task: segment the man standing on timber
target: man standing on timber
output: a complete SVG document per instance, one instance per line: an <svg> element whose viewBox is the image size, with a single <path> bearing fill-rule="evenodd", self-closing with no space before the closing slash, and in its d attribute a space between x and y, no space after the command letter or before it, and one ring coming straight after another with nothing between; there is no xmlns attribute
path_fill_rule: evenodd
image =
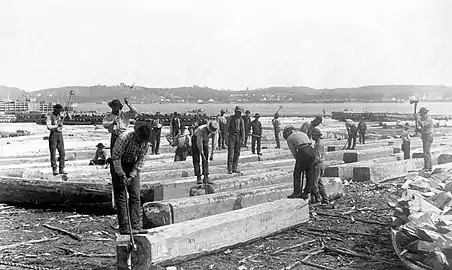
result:
<svg viewBox="0 0 452 270"><path fill-rule="evenodd" d="M416 114L414 114L415 119L417 123L420 127L421 137L423 143L424 165L423 170L428 171L432 171L432 165L431 154L430 149L433 142L433 121L428 114L429 110L423 106L419 111L420 117Z"/></svg>
<svg viewBox="0 0 452 270"><path fill-rule="evenodd" d="M238 169L238 164L240 153L241 146L245 139L245 130L244 121L241 115L243 112L243 108L236 106L234 115L229 117L228 118L225 130L225 137L227 141L228 151L227 164L228 174L237 173L241 173Z"/></svg>
<svg viewBox="0 0 452 270"><path fill-rule="evenodd" d="M65 152L64 141L62 132L63 124L63 119L66 117L62 113L63 108L61 104L57 104L53 106L53 112L48 114L46 118L46 124L47 128L50 132L49 139L49 144L50 158L53 175L66 174L65 169ZM59 154L59 170L57 170L56 155L57 149Z"/></svg>
<svg viewBox="0 0 452 270"><path fill-rule="evenodd" d="M359 143L361 144L365 144L365 134L367 130L367 126L364 120L364 116L359 123L358 125L359 139Z"/></svg>
<svg viewBox="0 0 452 270"><path fill-rule="evenodd" d="M251 120L250 111L246 109L244 117L243 115L242 117L244 122L245 130L245 138L243 144L244 147L247 147L247 142L249 135L250 137L251 128L250 124Z"/></svg>
<svg viewBox="0 0 452 270"><path fill-rule="evenodd" d="M404 159L410 159L410 140L409 129L409 125L407 122L403 128L403 131L401 136L402 142L402 147L401 147L404 154Z"/></svg>
<svg viewBox="0 0 452 270"><path fill-rule="evenodd" d="M259 113L255 113L255 118L250 124L252 131L252 137L251 141L252 147L252 153L255 154L256 146L257 143L257 154L260 155L261 155L261 149L262 129L262 125L260 121L259 120L260 116Z"/></svg>
<svg viewBox="0 0 452 270"><path fill-rule="evenodd" d="M314 147L315 156L314 167L314 177L311 200L311 203L316 204L316 203L329 204L329 200L321 177L322 177L325 169L324 160L325 147L321 141L322 137L322 134L318 128L313 128L311 132L312 137L315 142Z"/></svg>
<svg viewBox="0 0 452 270"><path fill-rule="evenodd" d="M156 155L160 154L159 153L159 149L161 138L162 122L160 118L160 113L158 112L156 112L155 117L152 121L151 125L152 129L152 139L151 154Z"/></svg>
<svg viewBox="0 0 452 270"><path fill-rule="evenodd" d="M310 194L312 190L314 178L314 170L315 152L313 147L311 147L311 141L304 132L299 132L292 126L286 126L283 132L283 136L287 141L288 146L296 161L293 176L293 180L294 190L292 194L287 197L290 198L297 198L308 199ZM306 184L303 191L302 190L301 182L303 173L306 177Z"/></svg>
<svg viewBox="0 0 452 270"><path fill-rule="evenodd" d="M347 150L355 150L356 145L357 129L356 125L352 120L348 119L346 121L346 128L348 135L348 139Z"/></svg>
<svg viewBox="0 0 452 270"><path fill-rule="evenodd" d="M273 120L272 118L272 124L274 128L274 132L276 144L277 145L276 148L280 149L280 139L279 137L281 129L281 120L279 118L279 113L275 113L274 118Z"/></svg>
<svg viewBox="0 0 452 270"><path fill-rule="evenodd" d="M312 130L321 124L323 120L323 118L319 116L316 116L315 119L310 122L304 122L300 129L303 133L307 134L308 138L311 139L312 139L311 134Z"/></svg>
<svg viewBox="0 0 452 270"><path fill-rule="evenodd" d="M176 112L174 112L173 117L171 121L171 132L175 138L178 134L179 134L181 126L181 122L179 116L180 115Z"/></svg>
<svg viewBox="0 0 452 270"><path fill-rule="evenodd" d="M137 109L131 106L127 98L123 98L125 103L129 107L129 111L126 112L122 111L123 106L120 100L115 99L108 103L111 109L111 112L106 114L103 120L103 126L111 133L110 148L112 153L114 145L118 136L126 131L130 123L130 119L135 118L138 114Z"/></svg>
<svg viewBox="0 0 452 270"><path fill-rule="evenodd" d="M218 148L221 149L225 149L225 136L224 138L225 129L227 122L227 118L226 118L224 109L221 109L220 114L220 116L218 116L217 121L219 124L219 137Z"/></svg>
<svg viewBox="0 0 452 270"><path fill-rule="evenodd" d="M210 157L210 161L214 161L214 154L215 146L217 142L217 135L219 127L218 122L214 121L209 121L208 123L200 126L195 130L192 139L192 158L194 169L195 174L197 177L197 184L213 184L209 179L208 166L209 152L209 148L208 143L210 138L212 138L212 148ZM204 179L201 180L200 157L202 161L202 174L204 175Z"/></svg>
<svg viewBox="0 0 452 270"><path fill-rule="evenodd" d="M179 134L175 139L176 146L174 162L181 161L185 161L189 153L191 147L190 144L190 135L188 131L185 127L186 126L181 126L181 130Z"/></svg>
<svg viewBox="0 0 452 270"><path fill-rule="evenodd" d="M129 210L133 233L146 233L146 231L141 229L140 220L140 172L144 164L145 158L150 147L151 135L151 129L148 124L138 123L134 128L134 132L124 133L117 138L112 154L112 161L113 165L110 170L111 171L113 188L115 204L117 209L118 222L120 234L125 235L129 234L128 221L126 205L126 188L129 195Z"/></svg>

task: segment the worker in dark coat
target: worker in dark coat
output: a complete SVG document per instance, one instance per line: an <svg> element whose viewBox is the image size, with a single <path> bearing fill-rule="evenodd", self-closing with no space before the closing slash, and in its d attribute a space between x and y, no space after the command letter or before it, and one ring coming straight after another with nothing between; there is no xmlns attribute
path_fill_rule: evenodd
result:
<svg viewBox="0 0 452 270"><path fill-rule="evenodd" d="M403 151L405 160L411 158L410 149L411 148L410 137L409 129L410 127L408 123L406 123L403 127L403 131L401 135L402 143L401 150Z"/></svg>
<svg viewBox="0 0 452 270"><path fill-rule="evenodd" d="M365 144L365 135L367 130L367 126L364 120L364 118L362 118L358 125L359 141L360 144Z"/></svg>
<svg viewBox="0 0 452 270"><path fill-rule="evenodd" d="M152 131L151 155L157 155L159 154L159 150L161 139L162 122L160 113L158 112L156 112L155 117L152 121L151 123Z"/></svg>
<svg viewBox="0 0 452 270"><path fill-rule="evenodd" d="M259 113L255 113L255 118L250 124L252 131L252 138L251 142L252 146L252 153L255 154L256 148L256 143L257 145L257 154L260 155L261 155L261 150L262 130L262 125L260 121L259 120L260 116Z"/></svg>
<svg viewBox="0 0 452 270"><path fill-rule="evenodd" d="M49 139L49 144L50 158L53 175L66 174L65 169L65 152L64 141L62 132L63 124L63 119L66 117L62 113L63 108L61 104L57 104L53 106L53 112L48 114L46 118L46 124L47 128L50 132ZM59 171L57 168L56 150L59 154Z"/></svg>
<svg viewBox="0 0 452 270"><path fill-rule="evenodd" d="M288 146L292 154L296 161L294 170L293 175L293 181L294 189L292 194L287 197L290 198L301 198L306 200L309 199L309 195L312 191L314 180L314 169L315 153L314 149L311 145L311 141L304 132L299 132L292 126L286 126L283 132L283 136L287 141ZM304 174L306 178L306 184L303 190L301 182L302 178L302 174Z"/></svg>
<svg viewBox="0 0 452 270"><path fill-rule="evenodd" d="M126 204L126 188L129 196L129 206L130 220L132 228L132 233L146 233L147 231L141 229L140 218L140 172L144 164L147 153L150 147L151 135L151 129L149 125L144 123L139 123L134 127L134 131L127 133L122 133L117 139L112 154L112 161L113 165L110 169L112 180L115 204L117 209L117 213L119 229L119 233L123 235L129 234L128 219Z"/></svg>
<svg viewBox="0 0 452 270"><path fill-rule="evenodd" d="M181 122L179 116L180 115L176 112L174 112L173 115L173 117L171 121L171 132L175 138L178 134L179 134L181 126Z"/></svg>
<svg viewBox="0 0 452 270"><path fill-rule="evenodd" d="M236 173L241 173L238 169L238 163L240 155L241 146L245 139L245 128L243 118L240 116L243 112L243 108L239 106L235 106L235 113L233 116L229 116L227 122L225 130L225 138L227 138L228 153L227 164L228 174Z"/></svg>
<svg viewBox="0 0 452 270"><path fill-rule="evenodd" d="M428 171L432 171L431 147L431 145L434 141L433 136L433 121L428 114L429 110L423 106L419 111L419 115L415 114L414 116L417 123L420 127L421 138L423 143L424 165L423 170Z"/></svg>
<svg viewBox="0 0 452 270"><path fill-rule="evenodd" d="M223 109L221 109L220 114L220 116L218 116L217 121L219 124L219 134L218 132L219 138L218 145L218 149L225 149L225 139L224 135L225 131L225 127L227 123L227 118L225 115L225 110Z"/></svg>
<svg viewBox="0 0 452 270"><path fill-rule="evenodd" d="M346 121L346 128L348 135L347 151L348 150L355 150L356 144L356 139L358 131L356 125L352 120L348 119Z"/></svg>
<svg viewBox="0 0 452 270"><path fill-rule="evenodd" d="M245 133L245 138L242 146L245 147L247 147L247 142L249 135L250 137L251 130L250 121L251 123L251 118L250 113L252 113L248 110L246 110L245 113L244 117L243 115L242 117L244 121Z"/></svg>

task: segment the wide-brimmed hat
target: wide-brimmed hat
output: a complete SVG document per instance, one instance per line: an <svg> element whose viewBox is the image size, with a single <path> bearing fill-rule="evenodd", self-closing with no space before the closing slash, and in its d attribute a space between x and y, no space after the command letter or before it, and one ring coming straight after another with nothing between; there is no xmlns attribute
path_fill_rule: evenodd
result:
<svg viewBox="0 0 452 270"><path fill-rule="evenodd" d="M235 111L238 111L242 113L244 112L244 109L240 106L236 106L235 109Z"/></svg>
<svg viewBox="0 0 452 270"><path fill-rule="evenodd" d="M120 100L116 99L113 99L112 101L108 103L109 107L113 108L114 107L119 107L121 110L123 106Z"/></svg>
<svg viewBox="0 0 452 270"><path fill-rule="evenodd" d="M430 111L425 107L421 107L419 111L420 114L426 113Z"/></svg>
<svg viewBox="0 0 452 270"><path fill-rule="evenodd" d="M63 106L61 104L57 104L53 106L53 109L63 109Z"/></svg>
<svg viewBox="0 0 452 270"><path fill-rule="evenodd" d="M317 121L321 123L322 123L323 119L324 118L320 116L316 116L314 120L312 121Z"/></svg>
<svg viewBox="0 0 452 270"><path fill-rule="evenodd" d="M140 140L146 142L150 142L151 140L151 130L150 126L145 123L140 123L142 122L138 123L134 126L135 133Z"/></svg>
<svg viewBox="0 0 452 270"><path fill-rule="evenodd" d="M255 113L254 117L260 117L260 114L259 113Z"/></svg>
<svg viewBox="0 0 452 270"><path fill-rule="evenodd" d="M99 143L95 146L99 148L100 147L104 147L106 146L101 143Z"/></svg>
<svg viewBox="0 0 452 270"><path fill-rule="evenodd" d="M323 134L322 133L318 128L313 128L311 132L311 136L317 136L322 137Z"/></svg>
<svg viewBox="0 0 452 270"><path fill-rule="evenodd" d="M220 113L225 113L225 111L226 110L222 109L221 108Z"/></svg>
<svg viewBox="0 0 452 270"><path fill-rule="evenodd" d="M296 128L294 126L290 125L286 126L283 130L283 138L287 140L287 139L290 135L293 132L291 131L296 131Z"/></svg>
<svg viewBox="0 0 452 270"><path fill-rule="evenodd" d="M213 133L217 131L219 129L219 125L218 122L214 121L210 121L207 123L207 127L209 131L209 132Z"/></svg>
<svg viewBox="0 0 452 270"><path fill-rule="evenodd" d="M250 110L246 110L245 113L246 114L250 114L251 113Z"/></svg>

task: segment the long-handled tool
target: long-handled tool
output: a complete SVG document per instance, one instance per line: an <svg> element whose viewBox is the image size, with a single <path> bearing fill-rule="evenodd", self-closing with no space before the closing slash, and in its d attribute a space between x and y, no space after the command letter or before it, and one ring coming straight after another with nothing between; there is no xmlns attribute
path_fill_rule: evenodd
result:
<svg viewBox="0 0 452 270"><path fill-rule="evenodd" d="M414 115L416 115L417 107L417 106L419 102L419 101L416 97L412 97L411 99L410 97L410 104L414 104ZM418 133L420 132L420 129L418 127L418 123L415 118L415 132Z"/></svg>
<svg viewBox="0 0 452 270"><path fill-rule="evenodd" d="M126 196L126 208L128 220L128 225L130 233L130 244L133 251L135 251L137 250L137 246L134 241L133 233L132 228L130 211L129 206L129 196L126 185L125 187L124 185L124 189Z"/></svg>

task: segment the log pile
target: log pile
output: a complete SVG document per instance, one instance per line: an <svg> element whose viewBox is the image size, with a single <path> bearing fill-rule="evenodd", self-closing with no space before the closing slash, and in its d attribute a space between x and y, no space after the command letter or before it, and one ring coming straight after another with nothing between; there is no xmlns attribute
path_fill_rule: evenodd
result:
<svg viewBox="0 0 452 270"><path fill-rule="evenodd" d="M409 179L401 186L402 190L401 198L395 203L391 205L395 208L392 226L392 235L394 248L397 254L404 263L411 269L451 269L452 261L452 169L448 168L435 171L431 174L427 174L421 173Z"/></svg>

